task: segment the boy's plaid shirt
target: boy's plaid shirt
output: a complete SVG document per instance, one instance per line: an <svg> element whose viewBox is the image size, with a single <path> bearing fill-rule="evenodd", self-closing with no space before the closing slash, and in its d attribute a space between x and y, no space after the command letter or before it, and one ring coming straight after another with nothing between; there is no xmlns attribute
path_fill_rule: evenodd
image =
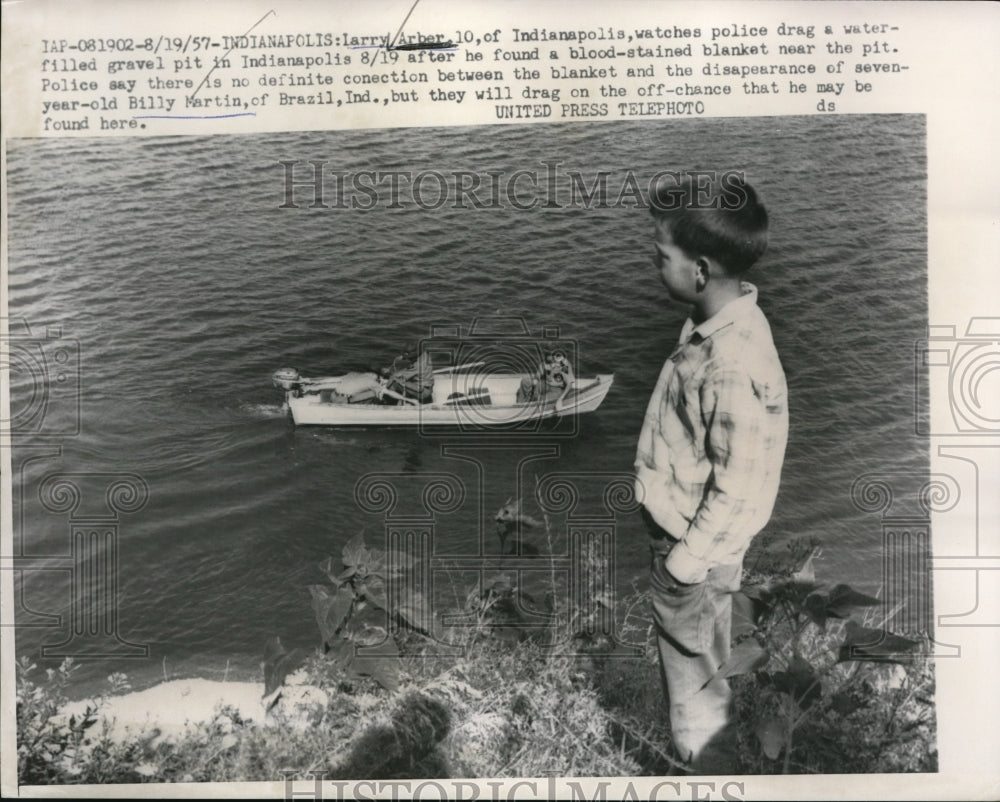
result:
<svg viewBox="0 0 1000 802"><path fill-rule="evenodd" d="M768 521L776 498L788 432L787 387L766 317L756 305L757 289L744 282L743 295L699 326L687 319L678 344L663 367L646 412L636 455L637 493L656 522L679 541L667 558L667 569L681 582L701 582L712 566L740 561L754 536Z"/></svg>

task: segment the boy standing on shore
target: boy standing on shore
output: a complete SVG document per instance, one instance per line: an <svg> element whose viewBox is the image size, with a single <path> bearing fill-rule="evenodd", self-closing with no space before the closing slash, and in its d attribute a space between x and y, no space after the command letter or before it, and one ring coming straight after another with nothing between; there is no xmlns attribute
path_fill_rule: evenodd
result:
<svg viewBox="0 0 1000 802"><path fill-rule="evenodd" d="M646 412L636 453L637 490L652 537L651 593L661 668L675 748L696 772L726 773L732 770L733 747L729 719L730 690L726 679L712 679L731 651L731 593L740 587L743 557L751 541L769 519L777 495L788 430L786 382L766 318L757 305L757 289L741 278L766 250L768 217L754 190L737 173L699 174L658 183L650 199L655 225L655 264L671 298L692 308L676 346L663 367Z"/></svg>

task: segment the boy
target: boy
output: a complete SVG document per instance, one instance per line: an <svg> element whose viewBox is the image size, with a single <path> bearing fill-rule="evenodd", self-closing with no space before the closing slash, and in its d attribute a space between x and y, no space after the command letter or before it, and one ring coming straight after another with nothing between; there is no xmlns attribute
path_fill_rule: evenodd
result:
<svg viewBox="0 0 1000 802"><path fill-rule="evenodd" d="M743 556L753 537L768 521L776 497L787 438L788 420L785 378L766 319L756 304L757 289L740 278L766 250L768 217L754 190L733 172L714 178L700 171L697 184L688 177L658 183L650 197L655 226L655 264L671 298L692 308L677 345L662 369L648 406L636 450L637 491L652 538L651 590L662 677L669 706L673 741L682 759L700 773L732 772L732 732L728 726L730 691L727 680L712 678L731 651L731 593L740 587Z"/></svg>

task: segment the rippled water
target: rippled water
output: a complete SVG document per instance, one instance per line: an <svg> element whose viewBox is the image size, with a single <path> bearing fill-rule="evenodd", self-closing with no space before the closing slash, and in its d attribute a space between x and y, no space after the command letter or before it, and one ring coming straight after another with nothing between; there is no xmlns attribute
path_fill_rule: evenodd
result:
<svg viewBox="0 0 1000 802"><path fill-rule="evenodd" d="M788 376L792 424L782 489L767 535L776 547L792 537L811 536L822 542L821 575L876 590L882 580L880 521L851 504L850 485L864 473L927 474L928 444L914 435L913 344L926 327L926 167L923 117L845 116L303 133L252 136L13 142L9 150L10 317L27 321L37 339L54 325L79 348L79 407L73 371L30 425L43 431L17 438L15 520L27 554L68 554L70 521L40 505L39 486L52 472L137 473L149 486L149 502L119 519L119 633L132 642L150 645L149 659L88 663L88 677L103 677L114 666L141 680L169 673L253 673L265 638L276 633L293 646L318 640L305 586L322 579L315 564L363 528L372 542L382 536L382 518L358 507L353 486L366 472L455 473L467 484L466 504L437 518L434 546L440 553L475 554L481 530L488 549L497 549L481 518L547 472L628 473L648 393L683 321L683 310L670 305L651 266L649 213L631 208L451 208L308 209L308 191L297 196L301 209L284 209L283 160L323 159L331 170L475 171L557 170L557 197L568 198L567 171L607 172L615 196L630 170L643 184L656 170L737 166L759 190L772 215L771 249L753 273ZM544 431L530 442L558 446L558 454L517 467L530 449L491 448L409 430L295 430L281 412L268 376L287 363L313 375L367 366L442 325L468 327L476 317L522 317L535 335L550 326L575 344L583 373L615 372L616 382L601 410L580 420L580 432ZM26 571L17 650L28 653L66 638L66 625L29 627L68 609L67 572ZM616 519L618 584L644 583L647 555L642 524L634 513ZM30 405L31 375L12 364L12 414ZM482 464L483 493L474 466L441 450L458 441Z"/></svg>

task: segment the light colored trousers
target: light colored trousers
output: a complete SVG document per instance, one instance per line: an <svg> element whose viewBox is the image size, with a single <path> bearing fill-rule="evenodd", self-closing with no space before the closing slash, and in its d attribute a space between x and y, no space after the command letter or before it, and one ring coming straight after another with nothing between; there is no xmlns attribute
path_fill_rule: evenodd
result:
<svg viewBox="0 0 1000 802"><path fill-rule="evenodd" d="M695 770L704 773L730 773L733 756L732 734L729 730L731 691L727 680L719 679L709 682L730 654L732 621L732 593L740 588L742 563L713 567L705 581L692 585L679 584L666 571L664 561L675 541L664 538L652 541L651 597L654 621L656 625L661 674L668 703L672 735L679 756Z"/></svg>

